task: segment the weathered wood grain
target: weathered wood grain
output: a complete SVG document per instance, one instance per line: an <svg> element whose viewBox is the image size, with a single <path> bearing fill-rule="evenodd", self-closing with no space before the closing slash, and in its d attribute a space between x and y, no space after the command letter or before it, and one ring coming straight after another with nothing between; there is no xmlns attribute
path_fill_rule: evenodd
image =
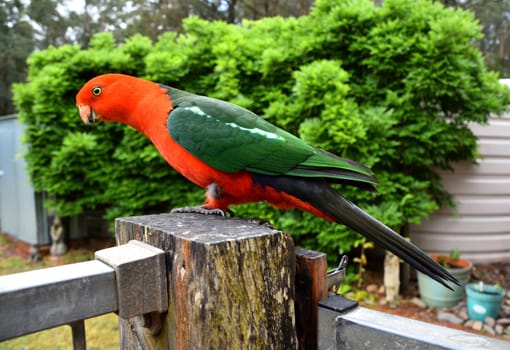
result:
<svg viewBox="0 0 510 350"><path fill-rule="evenodd" d="M132 239L144 241L165 251L168 277L169 310L163 316L161 333L152 336L150 329L143 327L148 318L136 317L120 321L121 344L123 349L293 349L298 346L295 328L294 285L295 260L293 242L287 235L252 221L191 214L164 214L116 219L116 232L118 243L123 244Z"/></svg>

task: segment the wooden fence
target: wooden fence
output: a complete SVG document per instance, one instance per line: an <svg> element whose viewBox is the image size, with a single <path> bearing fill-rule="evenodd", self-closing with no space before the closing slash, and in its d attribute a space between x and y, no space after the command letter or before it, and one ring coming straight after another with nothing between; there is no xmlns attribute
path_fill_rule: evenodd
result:
<svg viewBox="0 0 510 350"><path fill-rule="evenodd" d="M386 349L398 347L405 349L501 349L508 348L509 343L365 309L350 300L328 294L328 280L338 280L344 271L342 266L328 275L326 269L326 255L293 247L293 242L287 235L254 221L184 214L164 214L116 219L116 235L118 246L95 252L97 260L0 277L0 341L64 324L72 325L74 349L86 349L84 319L110 312L117 312L119 317L121 349Z"/></svg>

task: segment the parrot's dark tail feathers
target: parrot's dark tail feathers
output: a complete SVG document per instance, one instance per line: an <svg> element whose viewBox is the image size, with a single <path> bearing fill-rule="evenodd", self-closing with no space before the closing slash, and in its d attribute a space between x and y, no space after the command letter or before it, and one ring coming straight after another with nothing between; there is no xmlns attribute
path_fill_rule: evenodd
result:
<svg viewBox="0 0 510 350"><path fill-rule="evenodd" d="M336 203L338 207L336 212L326 212L332 216L339 222L362 234L380 246L394 253L415 268L429 276L451 290L453 284L460 285L459 281L428 255L419 248L407 240L379 221L363 211L358 207L341 196L337 193L338 197Z"/></svg>
<svg viewBox="0 0 510 350"><path fill-rule="evenodd" d="M452 289L453 284L459 285L458 280L418 247L405 239L390 228L368 214L339 194L324 180L314 180L285 176L257 176L257 182L270 186L309 203L329 217L334 218L338 223L343 224L367 237L381 247L392 252L418 270L426 274L447 288Z"/></svg>

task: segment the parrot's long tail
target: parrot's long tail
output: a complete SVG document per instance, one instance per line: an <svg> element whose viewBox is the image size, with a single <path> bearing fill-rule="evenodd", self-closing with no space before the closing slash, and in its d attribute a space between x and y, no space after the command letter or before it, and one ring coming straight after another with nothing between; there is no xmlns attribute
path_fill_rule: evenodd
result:
<svg viewBox="0 0 510 350"><path fill-rule="evenodd" d="M257 183L268 186L291 195L310 204L328 217L332 218L338 223L343 224L365 236L378 245L392 252L420 271L426 274L451 290L451 283L459 285L457 279L419 248L370 215L365 212L342 196L336 191L323 179L313 180L289 176L277 176L257 175L254 179Z"/></svg>

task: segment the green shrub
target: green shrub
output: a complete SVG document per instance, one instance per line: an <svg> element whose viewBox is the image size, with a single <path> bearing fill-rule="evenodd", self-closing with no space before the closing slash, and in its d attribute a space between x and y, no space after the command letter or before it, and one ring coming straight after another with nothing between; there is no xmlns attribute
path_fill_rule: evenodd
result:
<svg viewBox="0 0 510 350"><path fill-rule="evenodd" d="M417 223L450 199L432 169L447 169L452 161L476 159L476 139L467 127L468 122L485 122L488 114L502 112L510 97L506 89L499 85L497 75L486 70L480 53L472 43L482 32L471 13L447 8L430 1L386 0L382 6L375 6L371 0L322 0L317 2L310 15L298 18L271 18L234 25L191 18L185 21L183 34L165 33L155 44L139 34L117 45L109 32L95 35L87 49L67 45L35 53L30 57L28 82L14 86L15 100L21 118L27 125L25 139L31 149L26 156L35 189L48 192L52 199L50 204L63 216L76 214L90 208L105 210L107 218L168 210L172 207L202 201L202 193L170 169L146 139L125 126L104 124L89 127L82 124L74 106L74 95L86 80L104 72L121 72L139 76L194 92L228 100L246 107L312 143L342 156L360 161L373 169L379 181L379 195L351 188L339 188L347 197L398 231L408 222ZM333 260L338 252L349 250L359 237L351 231L298 211L278 212L260 203L233 208L239 216L267 218L296 238L297 243L330 253Z"/></svg>

